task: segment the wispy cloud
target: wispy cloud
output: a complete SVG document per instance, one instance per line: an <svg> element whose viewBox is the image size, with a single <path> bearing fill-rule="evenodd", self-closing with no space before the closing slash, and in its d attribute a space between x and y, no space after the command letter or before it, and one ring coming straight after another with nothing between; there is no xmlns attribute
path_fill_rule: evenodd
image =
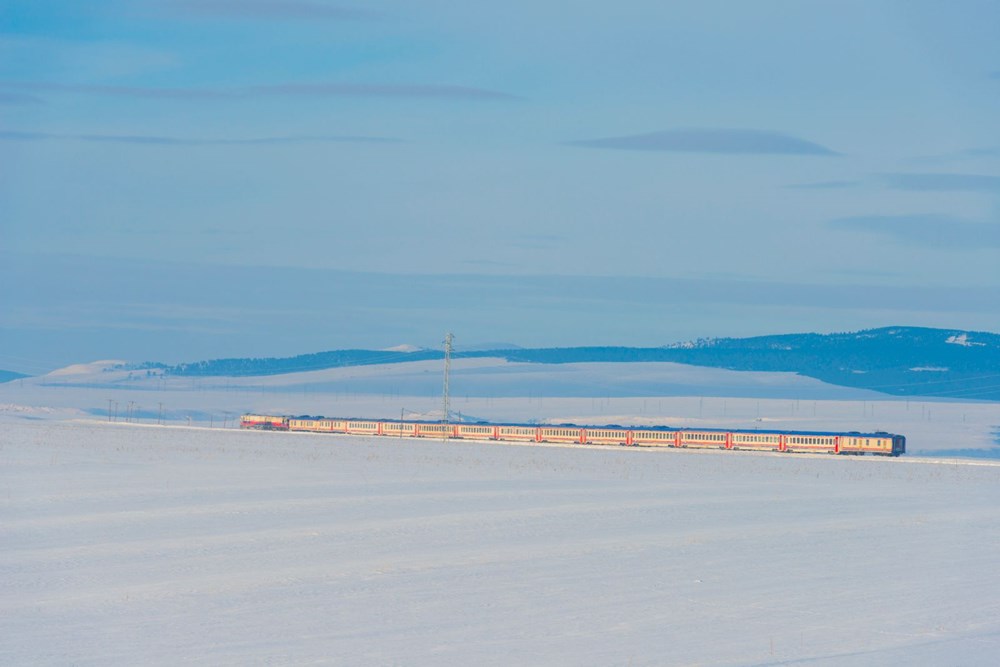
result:
<svg viewBox="0 0 1000 667"><path fill-rule="evenodd" d="M971 159L986 158L995 158L1000 157L1000 146L982 146L936 155L926 155L913 157L909 159L910 162L920 164L937 164Z"/></svg>
<svg viewBox="0 0 1000 667"><path fill-rule="evenodd" d="M306 0L174 0L164 3L166 8L197 16L249 20L261 19L268 20L332 20L336 21L355 20L366 20L380 17L377 13L370 10L353 7L336 6L325 3Z"/></svg>
<svg viewBox="0 0 1000 667"><path fill-rule="evenodd" d="M794 155L839 155L835 151L813 142L777 132L744 129L683 128L641 134L568 142L572 145L591 148L649 151L756 155L771 154Z"/></svg>
<svg viewBox="0 0 1000 667"><path fill-rule="evenodd" d="M35 82L0 82L0 87L11 89L66 94L80 94L152 99L211 100L243 99L258 97L334 97L438 99L465 100L515 100L517 96L502 92L469 86L442 84L329 83L316 83L310 84L290 83L227 88L161 88L88 84L66 84Z"/></svg>
<svg viewBox="0 0 1000 667"><path fill-rule="evenodd" d="M233 92L209 89L183 88L153 88L133 86L123 86L92 84L67 84L35 82L2 81L0 87L11 89L63 94L82 94L112 96L158 99L223 99L237 96Z"/></svg>
<svg viewBox="0 0 1000 667"><path fill-rule="evenodd" d="M327 83L325 84L284 84L255 86L242 89L242 94L257 95L322 96L426 98L465 99L479 100L500 99L517 99L516 95L469 86L438 84L381 84L359 83Z"/></svg>
<svg viewBox="0 0 1000 667"><path fill-rule="evenodd" d="M1000 193L1000 176L976 174L952 173L889 173L880 175L881 180L891 189L926 192L955 191L984 192L991 192Z"/></svg>
<svg viewBox="0 0 1000 667"><path fill-rule="evenodd" d="M984 147L967 149L959 152L957 155L969 157L1000 157L1000 147L994 146L990 147Z"/></svg>
<svg viewBox="0 0 1000 667"><path fill-rule="evenodd" d="M566 239L564 235L548 234L523 234L509 239L509 245L516 248L527 249L552 249L566 244Z"/></svg>
<svg viewBox="0 0 1000 667"><path fill-rule="evenodd" d="M20 105L25 104L37 104L43 101L39 98L32 95L17 93L11 93L0 91L0 104Z"/></svg>
<svg viewBox="0 0 1000 667"><path fill-rule="evenodd" d="M858 187L862 185L862 181L848 180L834 180L832 181L826 181L807 183L792 184L783 186L788 189L844 189Z"/></svg>
<svg viewBox="0 0 1000 667"><path fill-rule="evenodd" d="M324 143L398 143L399 139L387 137L340 135L315 135L253 138L183 138L148 135L60 134L6 130L0 130L0 141L31 141L66 140L96 143L114 143L171 146L226 146Z"/></svg>
<svg viewBox="0 0 1000 667"><path fill-rule="evenodd" d="M871 233L892 238L909 244L941 248L963 249L968 248L1000 248L1000 224L976 222L944 215L926 214L924 215L864 216L842 218L833 220L828 223L831 227L838 229Z"/></svg>

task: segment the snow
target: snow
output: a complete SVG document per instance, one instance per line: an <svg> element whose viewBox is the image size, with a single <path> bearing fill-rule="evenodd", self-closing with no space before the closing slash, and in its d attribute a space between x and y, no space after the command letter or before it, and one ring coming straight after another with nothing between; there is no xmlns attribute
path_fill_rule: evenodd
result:
<svg viewBox="0 0 1000 667"><path fill-rule="evenodd" d="M1000 464L908 457L897 459L396 440L47 419L34 421L0 415L0 664L83 665L165 664L742 665L994 664L1000 653Z"/></svg>
<svg viewBox="0 0 1000 667"><path fill-rule="evenodd" d="M865 390L833 386L789 373L739 372L666 363L525 364L496 359L457 359L452 362L451 409L461 418L472 421L644 425L744 429L767 428L826 431L887 431L906 435L908 454L939 456L969 455L999 457L1000 407L997 403L893 397ZM180 377L98 367L90 374L32 377L0 384L0 419L76 419L82 417L123 421L128 413L139 423L189 424L210 427L233 426L241 413L398 418L441 417L441 361L353 367L265 377Z"/></svg>
<svg viewBox="0 0 1000 667"><path fill-rule="evenodd" d="M960 333L962 334L949 336L946 340L946 343L959 345L964 347L979 346L985 346L985 343L976 342L970 341L967 333Z"/></svg>
<svg viewBox="0 0 1000 667"><path fill-rule="evenodd" d="M391 347L385 348L381 351L396 352L404 352L408 353L420 351L423 348L410 344L401 344Z"/></svg>
<svg viewBox="0 0 1000 667"><path fill-rule="evenodd" d="M49 377L54 377L78 375L87 375L107 371L127 363L119 360L103 360L81 364L76 364L52 371L46 375Z"/></svg>

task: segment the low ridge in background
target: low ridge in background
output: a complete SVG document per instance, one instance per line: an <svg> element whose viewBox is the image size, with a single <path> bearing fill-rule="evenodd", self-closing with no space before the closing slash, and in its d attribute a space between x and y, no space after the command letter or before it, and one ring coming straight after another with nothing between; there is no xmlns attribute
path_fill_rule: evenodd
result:
<svg viewBox="0 0 1000 667"><path fill-rule="evenodd" d="M607 362L668 362L741 371L791 372L831 384L902 396L941 397L1000 401L1000 334L914 327L886 327L855 332L827 334L791 334L738 338L710 338L653 348L610 346L601 347L457 349L454 358L501 358L511 362L554 364ZM281 358L222 359L185 363L173 366L149 362L133 366L137 369L159 369L165 374L183 376L263 376L346 367L443 359L442 350L409 348L389 350L339 350Z"/></svg>

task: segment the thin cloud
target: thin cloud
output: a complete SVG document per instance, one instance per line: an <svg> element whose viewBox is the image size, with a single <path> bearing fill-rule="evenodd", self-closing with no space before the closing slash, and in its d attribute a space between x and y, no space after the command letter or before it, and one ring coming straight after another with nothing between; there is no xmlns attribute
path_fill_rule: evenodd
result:
<svg viewBox="0 0 1000 667"><path fill-rule="evenodd" d="M909 244L939 248L963 249L974 248L1000 248L1000 224L975 222L944 215L926 214L924 215L864 216L842 218L833 220L828 223L831 228L876 234Z"/></svg>
<svg viewBox="0 0 1000 667"><path fill-rule="evenodd" d="M1000 147L983 147L979 148L967 149L958 153L958 155L970 157L1000 157Z"/></svg>
<svg viewBox="0 0 1000 667"><path fill-rule="evenodd" d="M166 3L166 7L189 15L233 19L260 20L330 20L339 21L368 20L380 17L376 12L358 8L329 5L325 3L303 0L177 0Z"/></svg>
<svg viewBox="0 0 1000 667"><path fill-rule="evenodd" d="M29 104L36 104L43 103L41 99L35 96L31 95L16 93L11 93L0 91L0 104L18 105Z"/></svg>
<svg viewBox="0 0 1000 667"><path fill-rule="evenodd" d="M650 151L745 155L817 155L828 156L839 155L835 151L813 142L777 132L740 129L684 128L633 135L568 142L572 145L590 148Z"/></svg>
<svg viewBox="0 0 1000 667"><path fill-rule="evenodd" d="M336 97L474 100L512 100L520 98L507 93L469 86L441 84L390 84L354 83L279 84L228 88L159 88L86 84L64 84L33 82L0 82L0 86L22 90L68 94L82 94L126 97L142 99L211 100L244 99L258 97Z"/></svg>
<svg viewBox="0 0 1000 667"><path fill-rule="evenodd" d="M155 99L180 99L185 100L208 99L225 99L239 96L230 91L207 89L183 88L153 88L133 86L124 86L85 84L66 84L35 82L0 82L0 86L22 90L68 94L82 94Z"/></svg>
<svg viewBox="0 0 1000 667"><path fill-rule="evenodd" d="M891 173L881 175L881 179L889 188L901 190L927 192L956 191L1000 193L1000 177L991 175L952 173Z"/></svg>
<svg viewBox="0 0 1000 667"><path fill-rule="evenodd" d="M848 180L835 180L833 181L827 181L808 183L791 184L784 186L787 189L844 189L858 187L862 185L862 181Z"/></svg>
<svg viewBox="0 0 1000 667"><path fill-rule="evenodd" d="M1000 157L1000 146L981 146L943 154L918 156L909 159L910 162L921 164L935 164L972 159L983 158L995 158Z"/></svg>
<svg viewBox="0 0 1000 667"><path fill-rule="evenodd" d="M49 133L0 130L0 140L23 141L67 140L95 143L113 143L170 146L225 146L299 144L318 143L399 143L399 139L387 137L340 135L316 135L250 138L182 138L147 135L55 134Z"/></svg>
<svg viewBox="0 0 1000 667"><path fill-rule="evenodd" d="M253 95L359 97L431 98L484 100L495 99L517 99L516 96L501 92L466 86L434 84L401 84L329 83L327 84L285 84L258 86L242 89L247 94Z"/></svg>

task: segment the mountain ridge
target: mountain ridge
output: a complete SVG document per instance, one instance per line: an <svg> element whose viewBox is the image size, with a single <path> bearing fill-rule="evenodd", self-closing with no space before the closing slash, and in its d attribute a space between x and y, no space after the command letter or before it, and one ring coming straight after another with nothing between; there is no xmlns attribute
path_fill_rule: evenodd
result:
<svg viewBox="0 0 1000 667"><path fill-rule="evenodd" d="M0 370L0 383L4 383L13 381L18 379L30 377L24 374L12 371Z"/></svg>
<svg viewBox="0 0 1000 667"><path fill-rule="evenodd" d="M949 329L894 326L850 332L826 334L808 333L772 335L743 338L708 338L656 347L609 346L456 350L452 358L499 357L513 363L554 364L616 362L670 362L740 371L792 372L835 385L867 389L898 396L932 396L1000 401L1000 334ZM442 359L443 351L430 349L410 351L352 349L331 351L281 358L208 360L172 366L150 363L138 365L136 369L160 369L163 373L186 376L262 376L343 367Z"/></svg>

